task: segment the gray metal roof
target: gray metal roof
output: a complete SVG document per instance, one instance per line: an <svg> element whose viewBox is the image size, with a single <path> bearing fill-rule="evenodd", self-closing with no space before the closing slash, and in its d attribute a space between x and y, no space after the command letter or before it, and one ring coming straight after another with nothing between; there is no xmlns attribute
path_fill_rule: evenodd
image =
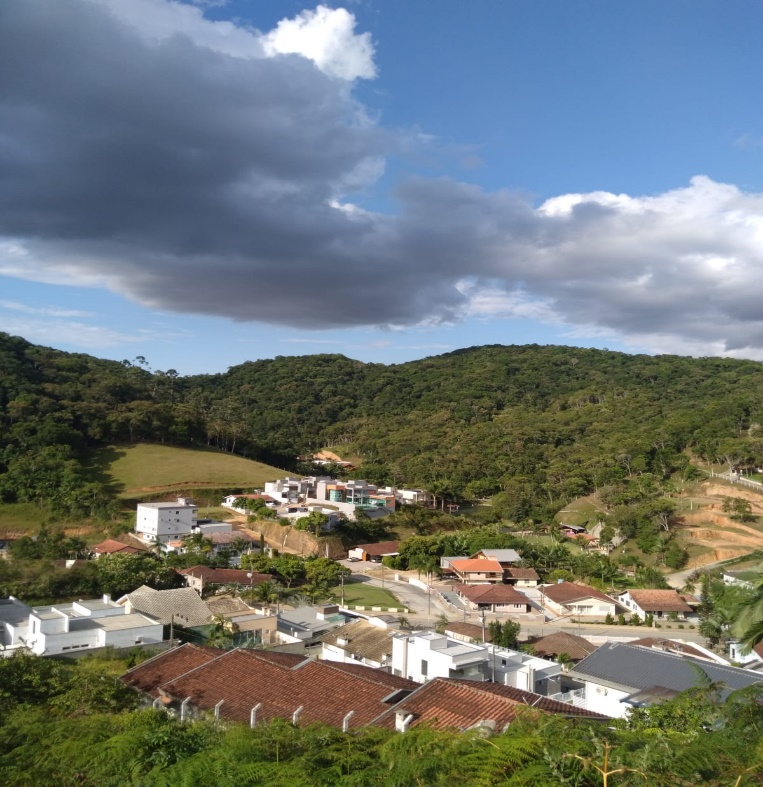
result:
<svg viewBox="0 0 763 787"><path fill-rule="evenodd" d="M479 551L487 557L494 559L501 563L506 562L519 562L521 559L520 555L513 549L497 549L489 548L480 550Z"/></svg>
<svg viewBox="0 0 763 787"><path fill-rule="evenodd" d="M607 643L579 662L577 666L569 672L570 676L633 692L641 691L659 686L676 691L681 691L702 685L704 674L711 683L720 683L730 690L741 689L756 683L763 683L762 676L743 669L725 666L706 661L619 643Z"/></svg>

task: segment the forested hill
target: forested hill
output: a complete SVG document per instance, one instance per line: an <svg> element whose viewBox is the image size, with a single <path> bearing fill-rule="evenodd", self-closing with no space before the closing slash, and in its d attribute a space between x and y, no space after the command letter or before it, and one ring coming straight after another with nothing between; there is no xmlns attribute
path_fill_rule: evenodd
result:
<svg viewBox="0 0 763 787"><path fill-rule="evenodd" d="M513 516L543 515L579 494L637 472L668 473L685 464L687 447L700 457L763 461L763 365L749 361L639 355L551 346L491 346L472 348L401 365L364 364L338 355L287 357L244 363L223 374L180 377L173 370L152 372L142 358L122 363L54 351L0 333L0 492L4 499L41 500L52 489L69 489L55 505L77 509L79 497L95 500L98 492L81 468L88 449L104 444L149 441L188 445L210 445L284 466L299 454L327 445L363 458L362 475L372 480L422 485L455 497L487 496L502 491L512 500ZM75 491L90 483L88 494Z"/></svg>

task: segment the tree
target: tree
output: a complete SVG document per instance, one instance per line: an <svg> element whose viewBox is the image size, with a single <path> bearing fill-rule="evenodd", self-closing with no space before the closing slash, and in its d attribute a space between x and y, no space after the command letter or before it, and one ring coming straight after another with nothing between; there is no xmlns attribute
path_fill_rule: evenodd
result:
<svg viewBox="0 0 763 787"><path fill-rule="evenodd" d="M331 589L338 584L342 576L348 578L352 572L347 568L328 558L316 558L305 562L305 575L307 582L305 590L313 599L328 596Z"/></svg>
<svg viewBox="0 0 763 787"><path fill-rule="evenodd" d="M725 497L722 508L724 512L730 513L733 519L744 522L750 521L754 521L755 517L752 512L752 505L750 501L740 498Z"/></svg>

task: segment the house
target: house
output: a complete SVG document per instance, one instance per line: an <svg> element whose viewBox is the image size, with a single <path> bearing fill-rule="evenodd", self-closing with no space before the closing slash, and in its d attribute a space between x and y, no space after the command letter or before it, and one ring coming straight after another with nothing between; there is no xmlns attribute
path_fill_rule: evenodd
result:
<svg viewBox="0 0 763 787"><path fill-rule="evenodd" d="M422 505L427 506L433 504L433 496L425 490L421 489L397 489L396 494L398 499L402 504L409 505Z"/></svg>
<svg viewBox="0 0 763 787"><path fill-rule="evenodd" d="M730 692L761 682L761 676L753 671L716 664L706 661L652 649L618 643L606 643L569 670L568 675L584 683L585 708L614 717L624 717L630 708L650 705L673 697L684 690L712 683L721 686L721 698L725 699Z"/></svg>
<svg viewBox="0 0 763 787"><path fill-rule="evenodd" d="M517 584L522 576L522 582L528 582L523 586L535 586L531 584L533 576L537 585L538 576L532 569L520 570L513 565L521 560L519 555L514 549L483 549L470 556L445 556L440 559L440 565L444 574L454 576L464 584L495 584L507 582ZM520 572L511 579L511 571Z"/></svg>
<svg viewBox="0 0 763 787"><path fill-rule="evenodd" d="M528 588L535 587L540 583L540 578L536 571L532 568L527 568L509 567L504 569L504 581L518 588Z"/></svg>
<svg viewBox="0 0 763 787"><path fill-rule="evenodd" d="M471 643L432 632L400 633L393 635L392 672L420 683L439 677L479 681L489 681L542 694L557 693L563 689L562 666L515 650Z"/></svg>
<svg viewBox="0 0 763 787"><path fill-rule="evenodd" d="M763 580L763 573L759 570L749 570L724 570L722 576L724 584L731 585L736 585L750 589L754 589L755 583Z"/></svg>
<svg viewBox="0 0 763 787"><path fill-rule="evenodd" d="M239 499L252 500L262 500L265 505L269 508L275 508L278 502L272 497L266 494L258 493L250 493L248 494L237 494L229 495L223 498L222 505L244 515L251 513L248 509L240 507L235 507L235 501Z"/></svg>
<svg viewBox="0 0 763 787"><path fill-rule="evenodd" d="M581 636L565 632L555 632L539 639L532 644L533 652L537 657L557 659L565 654L570 661L578 662L594 651L597 647Z"/></svg>
<svg viewBox="0 0 763 787"><path fill-rule="evenodd" d="M483 549L470 556L474 559L481 559L494 560L498 562L505 568L510 568L512 565L521 561L520 555L514 549L494 549Z"/></svg>
<svg viewBox="0 0 763 787"><path fill-rule="evenodd" d="M194 652L181 655L178 648L141 664L126 673L121 680L154 698L167 708L177 710L183 718L203 712L213 712L223 720L251 724L282 718L298 724L322 723L349 730L365 726L416 688L414 683L379 670L355 664L346 664L308 659L300 655L261 650L239 649L225 652L210 660L207 652Z"/></svg>
<svg viewBox="0 0 763 787"><path fill-rule="evenodd" d="M355 663L377 668L389 667L392 655L392 631L372 624L361 619L351 622L320 637L322 647L320 659L345 663Z"/></svg>
<svg viewBox="0 0 763 787"><path fill-rule="evenodd" d="M622 608L620 604L597 589L571 582L561 582L556 584L539 586L541 595L541 607L558 616L573 615L577 617L604 618L607 614L612 615L617 614Z"/></svg>
<svg viewBox="0 0 763 787"><path fill-rule="evenodd" d="M206 604L201 599L197 592L190 588L171 589L158 591L145 585L119 599L117 603L125 607L128 612L137 612L151 617L166 625L181 625L187 628L197 628L205 626L212 622L212 614Z"/></svg>
<svg viewBox="0 0 763 787"><path fill-rule="evenodd" d="M518 614L530 613L531 605L527 597L510 585L456 585L455 589L461 599L472 609L483 610L496 613L503 612Z"/></svg>
<svg viewBox="0 0 763 787"><path fill-rule="evenodd" d="M638 614L642 619L651 614L654 618L661 619L671 616L681 620L696 619L697 616L692 606L685 600L686 596L682 596L674 589L630 589L618 595L618 601L633 614ZM692 596L687 597L694 601L695 605L700 602Z"/></svg>
<svg viewBox="0 0 763 787"><path fill-rule="evenodd" d="M175 503L163 502L138 504L135 531L138 538L145 542L165 542L191 534L197 521L198 513L198 507L186 498L179 497Z"/></svg>
<svg viewBox="0 0 763 787"><path fill-rule="evenodd" d="M350 559L354 559L379 563L382 561L383 557L391 557L399 555L399 541L386 541L375 543L358 545L350 549L348 554Z"/></svg>
<svg viewBox="0 0 763 787"><path fill-rule="evenodd" d="M729 656L732 661L746 666L758 668L763 662L763 643L759 643L752 648L749 652L745 652L746 649L740 641L733 641L729 643Z"/></svg>
<svg viewBox="0 0 763 787"><path fill-rule="evenodd" d="M373 721L371 725L403 732L413 726L423 724L435 729L456 729L462 731L483 728L490 732L500 732L520 717L549 714L605 721L607 717L578 707L515 688L489 683L435 678L421 686Z"/></svg>
<svg viewBox="0 0 763 787"><path fill-rule="evenodd" d="M268 607L258 609L252 608L238 598L230 597L213 597L205 602L212 615L217 619L224 618L228 621L228 626L234 646L250 647L275 645L280 642L277 632L277 618Z"/></svg>
<svg viewBox="0 0 763 787"><path fill-rule="evenodd" d="M140 541L133 544L124 543L114 539L107 539L92 547L92 553L94 558L98 558L104 555L119 554L139 554L147 552L145 546L139 545Z"/></svg>
<svg viewBox="0 0 763 787"><path fill-rule="evenodd" d="M302 643L306 648L318 644L321 637L328 632L345 625L349 619L340 613L338 605L325 604L303 607L279 612L277 625L280 641L286 643Z"/></svg>
<svg viewBox="0 0 763 787"><path fill-rule="evenodd" d="M412 634L401 633L393 635L393 646L391 667L393 674L405 677L418 683L437 677L463 678L481 681L486 679L489 659L487 649L483 646L454 640L446 636L432 632L423 632Z"/></svg>
<svg viewBox="0 0 763 787"><path fill-rule="evenodd" d="M273 580L273 575L237 569L212 568L204 565L198 565L176 571L183 577L188 587L193 588L198 594L203 595L204 590L222 586L237 586L243 589L249 589L263 582Z"/></svg>
<svg viewBox="0 0 763 787"><path fill-rule="evenodd" d="M58 655L107 647L124 648L138 645L159 643L163 641L163 627L155 621L141 614L131 612L111 600L106 594L100 599L79 601L46 606L30 607L13 597L0 600L0 643L5 651L12 651L19 648L27 648L37 655Z"/></svg>
<svg viewBox="0 0 763 787"><path fill-rule="evenodd" d="M503 584L504 568L497 560L468 558L464 559L454 559L449 560L450 571L463 585Z"/></svg>

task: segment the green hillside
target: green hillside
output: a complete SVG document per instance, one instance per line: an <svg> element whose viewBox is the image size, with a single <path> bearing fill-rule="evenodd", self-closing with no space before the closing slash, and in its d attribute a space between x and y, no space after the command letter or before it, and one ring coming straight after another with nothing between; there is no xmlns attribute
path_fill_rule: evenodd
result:
<svg viewBox="0 0 763 787"><path fill-rule="evenodd" d="M439 497L458 500L493 497L494 508L510 519L546 519L577 498L629 478L666 479L685 470L691 456L700 461L763 466L763 365L757 362L714 358L632 355L608 351L538 345L476 347L400 365L366 364L337 355L286 357L243 363L222 374L181 377L172 371L150 370L142 359L121 363L56 351L0 333L0 503L34 503L68 518L105 513L111 503L110 476L86 468L95 450L130 445L115 472L126 489L205 481L210 484L257 483L265 479L244 463L239 470L219 474L210 457L227 455L231 461L253 460L296 471L298 456L326 447L363 460L357 475L370 481L426 487ZM175 445L193 449L194 461L141 460L141 444Z"/></svg>
<svg viewBox="0 0 763 787"><path fill-rule="evenodd" d="M221 488L230 487L260 487L266 482L284 475L284 471L268 465L212 449L199 448L195 449L174 447L156 444L134 444L123 446L108 447L95 452L93 464L115 490L123 497L135 497L137 493L179 489L199 488L209 486Z"/></svg>

